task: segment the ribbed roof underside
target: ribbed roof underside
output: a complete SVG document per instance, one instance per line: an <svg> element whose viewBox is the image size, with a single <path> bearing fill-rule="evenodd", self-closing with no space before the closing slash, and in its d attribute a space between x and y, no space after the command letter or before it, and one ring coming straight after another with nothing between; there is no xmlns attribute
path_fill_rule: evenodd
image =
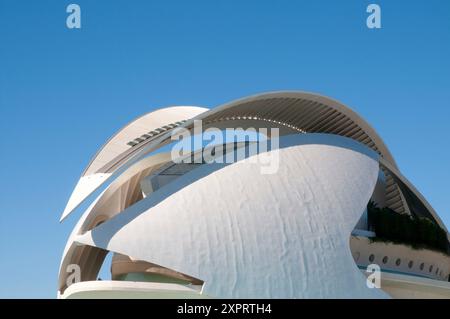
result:
<svg viewBox="0 0 450 319"><path fill-rule="evenodd" d="M351 138L360 142L366 145L382 155L372 139L368 136L364 130L360 127L346 115L329 106L313 101L295 98L271 98L269 99L252 101L241 104L237 107L231 107L213 114L204 119L205 123L210 123L233 119L270 119L273 121L279 122L305 132L316 133L326 133L339 135Z"/></svg>
<svg viewBox="0 0 450 319"><path fill-rule="evenodd" d="M295 98L277 98L252 101L240 104L238 107L231 107L208 116L204 120L204 124L212 124L216 122L235 120L266 120L284 125L305 133L322 133L335 134L353 139L367 146L375 151L383 157L387 155L382 153L376 144L368 134L356 123L347 115L328 105L325 105L319 102ZM400 214L407 212L399 189L395 182L390 175L386 175L386 205Z"/></svg>
<svg viewBox="0 0 450 319"><path fill-rule="evenodd" d="M273 126L288 127L291 132L308 133L320 133L335 134L353 139L369 147L395 166L394 160L383 142L364 120L347 108L336 102L326 99L318 101L307 95L302 97L298 96L269 96L235 102L212 110L213 111L201 114L195 118L203 121L203 129L220 122L237 121L241 124L248 121L250 126L266 127L268 121ZM404 213L409 211L405 206L400 190L388 173L386 179L387 186L386 191L386 200L387 206L400 213ZM129 156L138 152L150 141L159 136L169 133L173 129L169 129L147 140L144 139L138 143L132 145L128 150L105 165L105 171L111 171L125 162ZM184 127L192 128L192 122Z"/></svg>

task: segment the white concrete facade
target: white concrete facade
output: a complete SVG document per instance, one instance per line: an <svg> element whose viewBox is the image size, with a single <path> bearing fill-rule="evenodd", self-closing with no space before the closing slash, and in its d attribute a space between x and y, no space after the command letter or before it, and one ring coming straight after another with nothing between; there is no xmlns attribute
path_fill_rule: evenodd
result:
<svg viewBox="0 0 450 319"><path fill-rule="evenodd" d="M86 169L63 214L63 220L100 187L105 188L81 217L68 241L61 263L58 290L62 298L107 297L114 298L329 298L450 297L448 257L430 252L424 254L427 263L439 265L439 271L427 280L417 279L410 268L401 269L401 274L383 274L382 282L390 289L369 289L361 267L374 248L380 256L400 251L405 260L414 250L372 243L363 238L360 243L350 239L356 225L363 229L368 222L361 218L370 199L381 198L386 205L398 213L419 213L446 229L437 214L418 191L400 173L389 150L371 127L355 113L339 102L315 94L296 92L280 92L259 95L225 104L209 111L193 107L172 108L153 112L127 126L106 144ZM162 169L174 165L169 153L151 154L170 142L170 133L176 126L192 130L193 120L203 120L204 128L213 127L279 127L281 136L279 149L270 151L279 154L279 168L276 174L261 174L260 167L248 158L232 164L204 164L179 171L156 188L148 177L159 176ZM108 251L125 258L119 272L117 258L112 281L94 281ZM71 283L67 266L75 264L81 268L80 282ZM407 198L413 198L421 203L421 211L411 210ZM142 278L142 281L127 281L126 278ZM156 131L155 126L166 127Z"/></svg>

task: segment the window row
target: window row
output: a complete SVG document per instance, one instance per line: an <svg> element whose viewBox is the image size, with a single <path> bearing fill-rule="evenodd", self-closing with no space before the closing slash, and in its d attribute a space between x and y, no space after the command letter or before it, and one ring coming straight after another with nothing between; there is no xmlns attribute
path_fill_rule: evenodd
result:
<svg viewBox="0 0 450 319"><path fill-rule="evenodd" d="M429 273L433 273L436 275L440 275L438 276L443 277L442 269L441 271L438 267L434 268L434 265L429 265L426 269L425 265L426 266L424 262L421 262L419 268L422 271L426 271ZM402 259L398 257L395 261L395 264L398 268L402 263ZM389 260L389 256L385 256L381 259L383 264L387 264ZM409 269L412 269L414 265L414 261L410 259L407 265ZM375 258L375 254L371 254L368 259L370 263L374 262Z"/></svg>

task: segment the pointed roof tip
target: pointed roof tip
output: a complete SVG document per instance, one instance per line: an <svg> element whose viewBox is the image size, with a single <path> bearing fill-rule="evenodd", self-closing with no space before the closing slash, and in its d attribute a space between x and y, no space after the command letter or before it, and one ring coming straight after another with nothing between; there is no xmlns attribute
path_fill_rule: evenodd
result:
<svg viewBox="0 0 450 319"><path fill-rule="evenodd" d="M76 191L76 188L75 188L69 200L69 201L64 209L64 210L60 217L59 222L60 223L62 223L72 212L78 205L75 207L74 208L71 200L73 196L73 195Z"/></svg>
<svg viewBox="0 0 450 319"><path fill-rule="evenodd" d="M136 119L125 126L109 139L100 149L91 161L76 185L59 220L60 224L80 205L107 180L115 172L109 173L100 173L100 168L106 163L112 160L119 153L126 151L129 147L126 142L151 130L159 129L164 126L193 118L210 110L208 108L195 106L173 106L154 110ZM118 142L121 146L117 150Z"/></svg>
<svg viewBox="0 0 450 319"><path fill-rule="evenodd" d="M61 215L59 221L59 223L61 223L67 218L70 213L70 210L68 213L67 208L66 206L66 208Z"/></svg>
<svg viewBox="0 0 450 319"><path fill-rule="evenodd" d="M103 185L103 183L113 174L105 173L97 173L90 175L81 177L74 189L64 210L60 218L60 223L62 222L77 208L94 192Z"/></svg>

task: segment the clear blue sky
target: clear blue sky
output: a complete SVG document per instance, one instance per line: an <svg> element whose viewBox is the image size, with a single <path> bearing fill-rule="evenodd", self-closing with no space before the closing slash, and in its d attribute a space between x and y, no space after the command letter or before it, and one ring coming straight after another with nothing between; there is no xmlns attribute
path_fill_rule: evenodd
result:
<svg viewBox="0 0 450 319"><path fill-rule="evenodd" d="M0 297L55 297L58 268L63 247L80 211L60 225L58 220L68 198L81 173L91 157L107 138L130 120L153 109L171 105L215 106L233 99L260 92L278 90L303 90L317 92L342 101L368 120L380 134L390 148L402 171L424 195L450 228L449 180L450 60L450 0L381 1L377 0L311 1L230 1L135 1L65 0L44 1L0 0L0 150ZM373 2L382 6L382 30L369 30L365 25L367 5ZM82 8L82 30L66 29L66 6L73 1Z"/></svg>

